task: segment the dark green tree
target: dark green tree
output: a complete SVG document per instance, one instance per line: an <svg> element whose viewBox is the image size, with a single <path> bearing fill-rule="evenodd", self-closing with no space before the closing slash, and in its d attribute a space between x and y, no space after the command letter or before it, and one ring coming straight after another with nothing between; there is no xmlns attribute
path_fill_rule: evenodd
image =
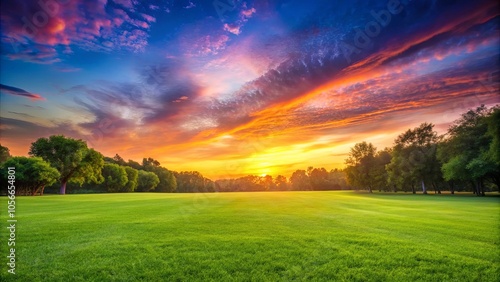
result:
<svg viewBox="0 0 500 282"><path fill-rule="evenodd" d="M59 171L60 175L59 182L61 183L60 194L66 194L66 185L69 181L80 184L87 182L101 183L103 180L101 173L102 168L104 164L103 156L98 152L92 149L88 148L85 141L65 137L61 135L55 135L48 138L40 138L36 141L32 143L29 153L32 156L36 156L42 158Z"/></svg>
<svg viewBox="0 0 500 282"><path fill-rule="evenodd" d="M158 177L160 179L160 183L156 186L155 191L158 192L175 192L177 188L177 184L176 179L173 173L164 167L160 166L160 162L152 158L144 158L142 166L145 171L149 171L155 173Z"/></svg>
<svg viewBox="0 0 500 282"><path fill-rule="evenodd" d="M487 135L489 135L492 139L490 143L490 146L488 154L490 159L498 165L500 165L500 107L496 107L491 110L491 114L489 116L487 120L488 126Z"/></svg>
<svg viewBox="0 0 500 282"><path fill-rule="evenodd" d="M142 170L138 170L138 178L136 191L143 192L149 192L154 191L154 190L159 183L160 181L158 177L155 173Z"/></svg>
<svg viewBox="0 0 500 282"><path fill-rule="evenodd" d="M134 192L136 189L138 185L138 170L131 167L125 166L124 167L124 168L126 172L128 181L124 187L123 186L122 192Z"/></svg>
<svg viewBox="0 0 500 282"><path fill-rule="evenodd" d="M2 163L6 161L10 158L11 158L10 150L6 147L5 147L0 144L0 163Z"/></svg>
<svg viewBox="0 0 500 282"><path fill-rule="evenodd" d="M27 157L11 157L1 165L0 172L2 183L8 183L8 167L15 167L15 179L13 183L16 188L16 194L21 195L35 195L39 192L42 196L45 187L53 184L60 178L60 173L55 168L51 167L49 163L38 157L29 158Z"/></svg>
<svg viewBox="0 0 500 282"><path fill-rule="evenodd" d="M128 181L127 174L125 167L115 164L109 163L105 163L102 171L102 175L104 179L103 185L105 186L107 191L112 193L115 192L120 192L124 190L124 188Z"/></svg>
<svg viewBox="0 0 500 282"><path fill-rule="evenodd" d="M133 168L137 170L139 170L143 169L142 165L138 162L132 160L128 160L127 165L128 166Z"/></svg>
<svg viewBox="0 0 500 282"><path fill-rule="evenodd" d="M498 130L499 125L495 123L500 107L488 109L484 105L465 113L449 128L445 142L445 146L441 150L440 157L443 161L442 170L445 180L450 181L465 182L469 182L473 183L475 195L485 195L485 180L494 183L499 189L500 181L500 167L496 159L496 153L495 148L498 137L494 135ZM445 153L451 157L444 158Z"/></svg>
<svg viewBox="0 0 500 282"><path fill-rule="evenodd" d="M345 162L347 166L346 170L348 182L352 185L358 187L363 188L367 188L371 194L375 180L374 172L375 168L375 159L376 149L371 143L363 142L362 143L358 143L351 149L348 157Z"/></svg>
<svg viewBox="0 0 500 282"><path fill-rule="evenodd" d="M420 182L423 193L427 195L427 189L426 184L434 183L441 178L436 152L438 143L440 138L433 129L434 125L429 123L423 123L418 127L407 131L399 135L395 142L391 163L388 165L391 180L396 176L404 178L397 181L401 184L410 183L415 194L415 182Z"/></svg>
<svg viewBox="0 0 500 282"><path fill-rule="evenodd" d="M388 173L386 167L390 162L392 157L391 154L392 150L386 147L385 149L376 153L374 161L374 167L371 171L373 182L374 180L373 187L381 191L387 191L391 190L391 186L388 181ZM393 185L392 188L393 192L397 192L396 191Z"/></svg>

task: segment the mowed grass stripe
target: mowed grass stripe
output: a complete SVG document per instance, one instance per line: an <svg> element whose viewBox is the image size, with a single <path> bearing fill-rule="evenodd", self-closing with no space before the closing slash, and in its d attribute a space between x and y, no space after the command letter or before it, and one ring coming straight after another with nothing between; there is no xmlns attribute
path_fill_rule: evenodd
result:
<svg viewBox="0 0 500 282"><path fill-rule="evenodd" d="M303 281L441 281L445 280L466 281L497 281L499 276L500 252L500 198L440 195L376 194L370 195L351 192L259 192L253 193L177 194L153 194L147 193L50 196L18 198L17 208L18 220L16 252L17 258L16 277L21 281ZM0 279L10 280L5 267ZM2 246L2 254L7 254L6 239ZM6 222L6 215L2 212L2 222ZM2 238L9 236L2 229ZM6 208L6 198L1 198Z"/></svg>

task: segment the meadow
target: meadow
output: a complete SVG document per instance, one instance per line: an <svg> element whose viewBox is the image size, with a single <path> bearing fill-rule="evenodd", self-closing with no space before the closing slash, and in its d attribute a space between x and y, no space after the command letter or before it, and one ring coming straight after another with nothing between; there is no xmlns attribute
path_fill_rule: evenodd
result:
<svg viewBox="0 0 500 282"><path fill-rule="evenodd" d="M500 276L500 197L476 197L469 195L370 194L351 192L257 192L251 193L174 194L144 193L77 195L48 195L40 197L17 197L16 276L7 273L6 261L7 235L6 198L2 197L1 229L2 281L248 281L497 281Z"/></svg>

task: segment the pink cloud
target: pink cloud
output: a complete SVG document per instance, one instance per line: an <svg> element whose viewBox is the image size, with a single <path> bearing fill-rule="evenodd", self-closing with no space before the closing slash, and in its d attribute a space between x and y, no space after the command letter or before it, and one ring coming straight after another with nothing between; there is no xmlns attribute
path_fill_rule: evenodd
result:
<svg viewBox="0 0 500 282"><path fill-rule="evenodd" d="M1 16L2 23L3 43L23 46L9 54L5 54L8 58L43 63L51 63L56 61L57 53L55 47L64 46L65 52L71 52L71 46L78 46L84 49L98 51L110 51L116 49L122 49L136 52L143 51L147 45L149 25L157 19L147 14L135 12L135 6L141 4L133 0L114 0L123 9L107 9L107 1L101 0L54 2L54 6L40 7L46 3L53 3L33 0L18 2L10 2L3 5ZM44 17L40 16L40 11L44 12Z"/></svg>
<svg viewBox="0 0 500 282"><path fill-rule="evenodd" d="M229 41L229 37L226 35L206 35L193 42L193 41L183 43L189 46L189 51L185 54L189 56L208 55L216 55L221 51L226 48L227 42Z"/></svg>
<svg viewBox="0 0 500 282"><path fill-rule="evenodd" d="M224 30L227 31L228 31L236 35L239 35L241 32L240 27L241 29L241 26L237 24L229 24L225 23L224 26Z"/></svg>
<svg viewBox="0 0 500 282"><path fill-rule="evenodd" d="M252 17L253 14L256 13L256 9L254 8L249 8L251 9L243 10L241 11L240 14L245 17L248 18Z"/></svg>
<svg viewBox="0 0 500 282"><path fill-rule="evenodd" d="M236 22L228 24L229 23L225 23L223 27L224 30L234 34L237 35L241 34L241 29L245 24L248 20L248 19L252 17L255 12L256 14L256 9L254 8L247 8L246 3L243 3L242 8L242 9L239 13L239 18Z"/></svg>
<svg viewBox="0 0 500 282"><path fill-rule="evenodd" d="M156 18L152 16L142 13L141 15L146 21L151 22L156 22Z"/></svg>

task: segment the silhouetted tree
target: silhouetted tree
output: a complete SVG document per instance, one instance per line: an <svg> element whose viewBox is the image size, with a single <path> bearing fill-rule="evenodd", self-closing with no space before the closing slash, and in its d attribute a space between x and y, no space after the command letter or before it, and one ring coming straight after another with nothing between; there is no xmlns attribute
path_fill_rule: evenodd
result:
<svg viewBox="0 0 500 282"><path fill-rule="evenodd" d="M350 188L347 183L346 173L343 171L338 169L334 169L329 172L329 174L328 178L332 186L333 191L334 190L346 190L350 189Z"/></svg>
<svg viewBox="0 0 500 282"><path fill-rule="evenodd" d="M375 181L374 169L375 171L375 159L376 149L371 143L363 142L361 143L357 143L350 151L348 158L346 161L347 168L346 169L347 174L347 178L350 184L358 187L367 188L370 193L372 192L373 185Z"/></svg>
<svg viewBox="0 0 500 282"><path fill-rule="evenodd" d="M294 172L290 178L290 181L292 190L296 191L303 190L305 191L312 190L311 184L308 176L305 170L298 170Z"/></svg>
<svg viewBox="0 0 500 282"><path fill-rule="evenodd" d="M282 175L279 175L275 178L274 183L275 184L274 186L277 191L285 191L289 190L289 186L286 177Z"/></svg>
<svg viewBox="0 0 500 282"><path fill-rule="evenodd" d="M331 184L329 181L329 173L323 168L312 168L314 169L310 170L309 177L312 189L317 191L324 190L331 190L332 188Z"/></svg>
<svg viewBox="0 0 500 282"><path fill-rule="evenodd" d="M0 163L2 163L6 161L10 158L11 158L10 150L6 147L5 147L0 144Z"/></svg>

